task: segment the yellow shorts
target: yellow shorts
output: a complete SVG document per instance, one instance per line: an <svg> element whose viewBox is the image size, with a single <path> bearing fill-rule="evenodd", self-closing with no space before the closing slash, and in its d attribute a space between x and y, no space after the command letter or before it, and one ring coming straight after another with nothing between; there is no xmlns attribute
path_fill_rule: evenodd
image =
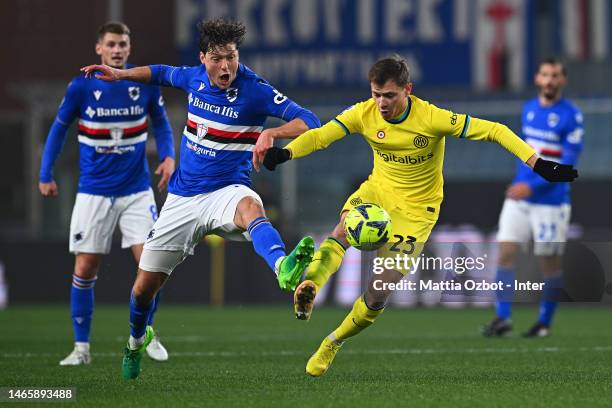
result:
<svg viewBox="0 0 612 408"><path fill-rule="evenodd" d="M348 198L341 211L341 214L363 203L374 203L385 209L389 213L392 223L392 233L388 244L378 250L378 257L392 257L408 255L411 259L419 256L437 220L421 215L415 213L406 208L407 206L402 203L398 203L397 197L387 191L383 191L379 188L371 181L367 180ZM399 270L397 271L405 275L409 270Z"/></svg>

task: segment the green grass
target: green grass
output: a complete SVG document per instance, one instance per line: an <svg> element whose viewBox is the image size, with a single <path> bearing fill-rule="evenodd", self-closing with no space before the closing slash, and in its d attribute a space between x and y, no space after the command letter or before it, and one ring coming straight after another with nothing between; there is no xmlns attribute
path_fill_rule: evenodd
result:
<svg viewBox="0 0 612 408"><path fill-rule="evenodd" d="M334 329L347 311L338 309L318 309L309 323L294 320L289 307L218 308L165 306L160 309L155 327L172 355L168 363L156 363L144 357L142 375L135 381L124 381L120 374L121 352L128 334L128 307L96 307L92 339L93 364L86 367L59 367L57 362L71 350L71 330L67 306L14 307L0 313L0 386L76 387L77 403L64 404L70 406L120 407L229 406L245 407L302 406L437 407L441 406L464 407L533 406L552 407L589 406L609 406L612 389L612 316L607 309L561 307L552 337L544 339L523 339L516 335L502 339L483 339L478 332L479 326L491 317L491 310L389 309L373 327L346 343L326 376L316 379L304 375L305 362L324 336ZM514 316L515 328L522 332L535 320L536 309L519 308ZM10 404L32 407L34 403Z"/></svg>

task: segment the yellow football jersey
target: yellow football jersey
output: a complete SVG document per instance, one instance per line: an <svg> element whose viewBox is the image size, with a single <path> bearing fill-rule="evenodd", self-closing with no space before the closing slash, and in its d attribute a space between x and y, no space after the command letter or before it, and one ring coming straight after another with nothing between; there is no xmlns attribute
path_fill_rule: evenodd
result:
<svg viewBox="0 0 612 408"><path fill-rule="evenodd" d="M479 140L495 141L525 162L536 152L504 125L445 110L411 95L408 101L408 108L398 120L385 120L381 115L373 99L357 103L320 128L309 130L291 142L287 147L291 152L293 158L303 157L317 150L323 149L333 142L351 134L361 134L372 148L374 160L373 172L368 179L386 194L392 194L400 205L428 218L437 217L443 196L443 167L445 136Z"/></svg>

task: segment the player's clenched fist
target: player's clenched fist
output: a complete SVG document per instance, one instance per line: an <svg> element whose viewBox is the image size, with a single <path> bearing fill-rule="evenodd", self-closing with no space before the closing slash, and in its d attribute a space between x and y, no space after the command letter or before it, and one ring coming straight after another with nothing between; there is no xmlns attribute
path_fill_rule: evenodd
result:
<svg viewBox="0 0 612 408"><path fill-rule="evenodd" d="M266 168L271 171L274 171L277 165L285 162L291 159L291 155L290 150L276 147L272 147L268 149L268 150L264 158L263 163Z"/></svg>
<svg viewBox="0 0 612 408"><path fill-rule="evenodd" d="M578 177L578 173L576 169L574 169L572 165L560 164L553 161L550 161L539 158L536 162L533 170L549 182L572 182Z"/></svg>
<svg viewBox="0 0 612 408"><path fill-rule="evenodd" d="M44 197L56 197L58 194L58 190L57 185L54 180L50 182L45 183L43 182L39 182L39 190Z"/></svg>

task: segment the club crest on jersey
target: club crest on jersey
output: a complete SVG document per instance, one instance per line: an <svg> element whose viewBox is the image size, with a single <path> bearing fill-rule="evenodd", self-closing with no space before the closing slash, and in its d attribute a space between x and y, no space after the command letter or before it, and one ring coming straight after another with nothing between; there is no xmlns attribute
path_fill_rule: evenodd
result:
<svg viewBox="0 0 612 408"><path fill-rule="evenodd" d="M418 135L414 138L413 142L415 147L420 148L424 148L428 146L429 141L427 137L419 135Z"/></svg>
<svg viewBox="0 0 612 408"><path fill-rule="evenodd" d="M529 122L530 122L534 119L535 115L536 114L532 111L529 111L526 116L526 120Z"/></svg>
<svg viewBox="0 0 612 408"><path fill-rule="evenodd" d="M85 111L85 113L91 118L95 117L96 111L91 108L89 105Z"/></svg>
<svg viewBox="0 0 612 408"><path fill-rule="evenodd" d="M227 99L229 102L233 102L237 99L238 95L238 89L236 88L231 88L231 87L227 89L226 95Z"/></svg>
<svg viewBox="0 0 612 408"><path fill-rule="evenodd" d="M350 204L354 206L357 206L363 203L362 199L360 197L356 197L352 199L351 198Z"/></svg>
<svg viewBox="0 0 612 408"><path fill-rule="evenodd" d="M559 115L555 113L549 113L548 117L547 118L547 123L549 127L555 127L559 123L560 119Z"/></svg>
<svg viewBox="0 0 612 408"><path fill-rule="evenodd" d="M100 98L102 94L102 91L98 90L95 90L93 93L96 100L98 101Z"/></svg>
<svg viewBox="0 0 612 408"><path fill-rule="evenodd" d="M117 145L121 139L123 135L123 129L121 128L115 127L109 129L109 132L112 139L115 143Z"/></svg>
<svg viewBox="0 0 612 408"><path fill-rule="evenodd" d="M135 101L139 99L140 95L140 88L135 86L133 86L128 88L128 92L131 99Z"/></svg>
<svg viewBox="0 0 612 408"><path fill-rule="evenodd" d="M385 136L385 132L381 130L377 132L376 137L379 139L383 139Z"/></svg>
<svg viewBox="0 0 612 408"><path fill-rule="evenodd" d="M203 123L199 123L198 125L197 123L197 137L201 142L206 135L208 131L208 127L204 124Z"/></svg>

